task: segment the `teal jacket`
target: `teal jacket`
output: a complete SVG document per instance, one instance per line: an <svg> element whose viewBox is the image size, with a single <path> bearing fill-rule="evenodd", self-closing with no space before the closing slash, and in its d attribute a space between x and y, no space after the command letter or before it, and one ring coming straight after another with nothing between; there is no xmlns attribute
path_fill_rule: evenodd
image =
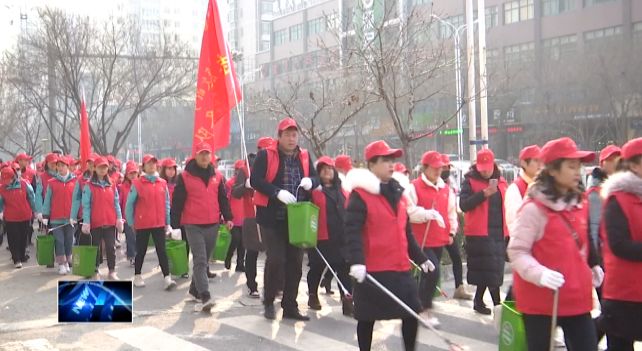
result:
<svg viewBox="0 0 642 351"><path fill-rule="evenodd" d="M81 207L82 203L82 194L83 190L81 187L81 181L88 182L91 176L84 174L81 179L79 178L75 185L73 192L72 199L72 206L70 214L70 218L77 219L78 217L78 213Z"/></svg>
<svg viewBox="0 0 642 351"><path fill-rule="evenodd" d="M49 216L51 213L51 199L53 195L52 188L48 186L44 200L42 206L42 216ZM70 172L67 176L64 177L58 174L54 177L63 183L67 183L71 181L76 179L75 175ZM60 225L64 224L69 223L69 219L55 219L50 221L50 224L56 225ZM74 187L78 187L77 183ZM73 198L72 200L72 206L73 204Z"/></svg>
<svg viewBox="0 0 642 351"><path fill-rule="evenodd" d="M41 176L36 176L36 184L35 195L36 213L42 213L44 200L44 196L43 192L44 186L42 182ZM57 177L59 173L47 170L46 172L51 176L53 177Z"/></svg>
<svg viewBox="0 0 642 351"><path fill-rule="evenodd" d="M128 225L133 228L134 226L134 213L136 202L138 198L137 192L135 186L132 185L127 200L125 212ZM166 225L170 225L170 199L168 190L166 190L166 197L165 201L166 215L165 217ZM156 175L150 175L144 174L143 176L151 182L154 183L160 178Z"/></svg>
<svg viewBox="0 0 642 351"><path fill-rule="evenodd" d="M82 195L83 219L83 223L91 223L91 213L92 193L90 184L85 184ZM121 210L119 203L119 196L118 191L116 186L112 185L114 188L114 206L116 214L117 219L122 219L122 215ZM93 185L99 186L105 188L108 184L105 180L96 181L91 181Z"/></svg>
<svg viewBox="0 0 642 351"><path fill-rule="evenodd" d="M36 204L35 195L32 187L29 183L25 181L26 185L27 194L27 199L30 205L33 213L38 211L34 211ZM8 190L13 190L20 189L21 185L20 178L16 177L7 187ZM0 212L4 212L4 200L0 194Z"/></svg>

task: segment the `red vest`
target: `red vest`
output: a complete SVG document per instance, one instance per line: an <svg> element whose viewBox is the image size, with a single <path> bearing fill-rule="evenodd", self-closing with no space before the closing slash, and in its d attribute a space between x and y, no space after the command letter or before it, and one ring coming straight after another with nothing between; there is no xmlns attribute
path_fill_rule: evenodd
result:
<svg viewBox="0 0 642 351"><path fill-rule="evenodd" d="M2 196L4 205L4 220L11 222L22 222L31 220L33 210L27 198L27 181L23 179L20 179L20 188L14 189L9 189L5 186L0 186L0 195Z"/></svg>
<svg viewBox="0 0 642 351"><path fill-rule="evenodd" d="M54 179L55 177L50 175L49 172L45 171L40 174L40 178L42 186L42 194L36 194L36 196L40 196L42 200L44 198L49 184L49 180Z"/></svg>
<svg viewBox="0 0 642 351"><path fill-rule="evenodd" d="M435 209L440 213L444 220L446 227L442 228L435 223L431 223L427 234L425 238L425 247L440 247L447 246L449 242L450 227L450 223L448 219L448 205L450 193L450 189L448 185L438 190L426 184L420 176L412 182L417 194L418 201L417 205L427 209ZM421 246L424 241L424 237L428 223L421 223L417 224L412 224L413 233L417 242Z"/></svg>
<svg viewBox="0 0 642 351"><path fill-rule="evenodd" d="M51 207L50 220L59 220L61 219L66 220L70 218L70 215L73 197L73 191L77 181L75 177L67 182L63 182L56 178L49 179L48 185L51 189Z"/></svg>
<svg viewBox="0 0 642 351"><path fill-rule="evenodd" d="M520 175L514 182L518 188L519 192L523 199L524 198L526 194L528 188L528 184Z"/></svg>
<svg viewBox="0 0 642 351"><path fill-rule="evenodd" d="M131 189L132 184L131 181L123 181L122 183L118 185L119 196L120 208L121 206L121 211L125 211L128 196Z"/></svg>
<svg viewBox="0 0 642 351"><path fill-rule="evenodd" d="M90 181L86 183L89 184L91 192L91 217L90 224L92 228L115 226L117 218L114 202L115 193L114 192L114 185L102 187Z"/></svg>
<svg viewBox="0 0 642 351"><path fill-rule="evenodd" d="M25 180L29 183L31 184L33 183L33 179L37 174L37 172L28 166L25 169L25 171L21 173L21 178Z"/></svg>
<svg viewBox="0 0 642 351"><path fill-rule="evenodd" d="M388 201L384 196L371 194L361 188L353 189L360 195L367 207L367 217L362 232L362 238L365 260L365 264L369 272L396 271L410 271L410 266L406 233L407 213L407 202L403 196L398 204L397 213L394 212Z"/></svg>
<svg viewBox="0 0 642 351"><path fill-rule="evenodd" d="M255 191L251 190L245 193L243 197L243 201L244 211L245 218L255 218L256 216L256 210L254 202L254 197Z"/></svg>
<svg viewBox="0 0 642 351"><path fill-rule="evenodd" d="M240 198L236 198L231 194L231 190L234 185L236 181L236 177L235 176L227 181L226 186L228 190L228 197L230 204L231 210L233 217L233 222L235 226L242 226L243 222L245 218L245 206L244 197Z"/></svg>
<svg viewBox="0 0 642 351"><path fill-rule="evenodd" d="M327 221L327 210L326 197L325 193L321 190L315 189L312 193L312 202L319 207L318 228L317 236L317 240L321 241L329 239L329 235ZM348 198L348 194L345 190L341 189L341 191L346 199Z"/></svg>
<svg viewBox="0 0 642 351"><path fill-rule="evenodd" d="M541 264L564 275L565 281L559 292L559 316L573 316L588 313L592 308L592 273L587 263L588 247L588 212L586 206L566 211L556 212L534 200L526 200L533 202L547 214L547 220L543 237L534 243L532 249L532 255ZM522 313L540 315L552 315L553 299L554 294L550 289L538 286L522 279L518 274L514 272L514 287L518 311ZM580 249L569 226L571 225L577 235Z"/></svg>
<svg viewBox="0 0 642 351"><path fill-rule="evenodd" d="M488 236L488 218L489 202L486 198L481 204L472 210L464 213L464 234L467 236ZM503 218L505 212L504 205L504 198L507 187L506 181L502 178L500 178L498 184L498 188L502 201L502 211L503 229L504 237L508 237L508 231L505 220ZM469 178L469 179L473 193L482 192L489 184L487 180L482 181L477 179Z"/></svg>
<svg viewBox="0 0 642 351"><path fill-rule="evenodd" d="M76 180L79 185L79 197L80 204L77 218L82 220L83 216L83 210L81 198L82 198L82 193L86 184L87 184L89 180L90 179L85 177L83 173L82 173L78 176L77 176Z"/></svg>
<svg viewBox="0 0 642 351"><path fill-rule="evenodd" d="M272 183L275 179L278 172L280 161L279 156L278 147L276 145L266 149L267 155L267 167L265 179L267 182ZM299 154L299 158L303 171L304 177L309 177L309 162L310 160L308 151L302 148L301 147ZM269 201L269 197L261 192L257 191L254 196L254 201L257 206L267 207Z"/></svg>
<svg viewBox="0 0 642 351"><path fill-rule="evenodd" d="M171 203L173 198L173 194L176 184L175 182L167 182L167 184L169 195L170 205Z"/></svg>
<svg viewBox="0 0 642 351"><path fill-rule="evenodd" d="M166 202L167 188L166 181L161 178L157 178L155 182L152 182L143 175L133 181L132 184L136 191L137 197L134 212L134 228L138 230L142 229L161 228L166 225Z"/></svg>
<svg viewBox="0 0 642 351"><path fill-rule="evenodd" d="M635 280L642 277L642 262L632 261L620 258L613 254L608 244L608 240L604 221L602 221L601 230L602 247L603 253L605 275L603 287L603 297L606 299L642 303L642 282ZM622 209L624 213L628 223L629 230L632 240L638 243L642 243L642 199L638 196L634 194L625 192L615 192L610 196L615 198Z"/></svg>
<svg viewBox="0 0 642 351"><path fill-rule="evenodd" d="M181 218L181 225L190 224L200 225L205 224L219 224L221 215L218 200L218 192L222 177L220 173L216 172L214 176L210 177L209 182L206 186L202 179L192 175L188 172L181 173L185 186L187 196Z"/></svg>
<svg viewBox="0 0 642 351"><path fill-rule="evenodd" d="M121 173L117 171L115 172L114 172L109 176L111 180L112 184L118 185L122 183L123 177L122 173Z"/></svg>

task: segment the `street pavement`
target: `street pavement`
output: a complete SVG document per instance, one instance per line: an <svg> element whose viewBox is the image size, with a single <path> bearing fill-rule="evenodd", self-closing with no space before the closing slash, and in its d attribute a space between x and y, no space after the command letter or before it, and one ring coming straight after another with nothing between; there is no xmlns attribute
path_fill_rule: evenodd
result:
<svg viewBox="0 0 642 351"><path fill-rule="evenodd" d="M212 350L222 348L226 350L357 350L356 333L356 321L341 314L341 306L337 290L332 296L321 293L320 298L324 308L319 312L307 310L307 286L305 282L306 268L299 290L298 302L302 311L312 317L310 322L296 322L280 319L272 322L263 319L261 301L247 297L244 274L227 271L220 262L210 264L212 270L218 273L218 277L210 280L210 290L216 305L211 315L194 311L194 304L188 296L189 279L176 278L178 285L176 290L167 292L162 289L162 277L154 249L148 249L143 271L147 287L134 289L134 323L72 324L57 324L57 280L77 280L75 275L59 276L56 269L37 266L35 262L35 247L30 247L32 259L21 269L14 269L5 243L0 249L0 351L101 350L182 350ZM442 324L440 330L446 336L472 350L484 351L497 350L497 335L491 318L473 313L471 302L442 298L437 299L435 310ZM376 322L372 350L402 350L402 344L399 321ZM421 328L418 338L418 350L448 350L447 346L429 330ZM117 273L122 280L132 279L134 270L125 259L122 250L117 251ZM454 289L450 267L444 267L446 275L442 285L447 295L451 295ZM264 257L260 257L258 282L261 287ZM105 263L100 270L104 277L107 273Z"/></svg>

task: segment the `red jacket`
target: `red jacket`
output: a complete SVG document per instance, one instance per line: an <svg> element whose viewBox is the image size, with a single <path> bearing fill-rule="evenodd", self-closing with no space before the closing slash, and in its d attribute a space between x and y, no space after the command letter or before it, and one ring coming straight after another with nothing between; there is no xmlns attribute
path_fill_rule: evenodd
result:
<svg viewBox="0 0 642 351"><path fill-rule="evenodd" d="M134 219L134 227L136 230L153 228L163 228L166 224L167 213L166 209L168 191L166 181L161 178L157 178L155 182L151 182L147 177L142 176L132 181L132 186L135 190L136 196L136 201L133 215Z"/></svg>
<svg viewBox="0 0 642 351"><path fill-rule="evenodd" d="M312 202L319 207L318 229L317 234L317 241L329 240L328 222L327 213L327 209L326 196L324 192L319 189L315 189L312 193ZM346 199L348 198L349 194L344 190L340 189ZM346 203L347 206L347 200Z"/></svg>
<svg viewBox="0 0 642 351"><path fill-rule="evenodd" d="M408 250L408 244L406 236L407 210L406 199L401 197L396 214L384 196L369 193L360 188L354 190L360 195L367 207L367 215L366 222L363 228L362 238L366 268L371 272L393 271L406 272L410 270Z"/></svg>
<svg viewBox="0 0 642 351"><path fill-rule="evenodd" d="M605 299L640 303L642 300L642 283L636 280L642 277L642 262L632 261L620 258L613 254L609 245L604 221L602 221L600 234L603 243L602 248L603 254L605 275L602 293ZM630 234L633 241L642 242L642 199L638 196L634 194L626 192L614 192L610 197L614 197L620 206L627 220Z"/></svg>
<svg viewBox="0 0 642 351"><path fill-rule="evenodd" d="M188 172L183 172L182 176L187 194L181 218L181 225L192 224L198 225L201 224L219 224L221 215L218 199L218 192L219 186L222 180L222 175L216 171L214 176L210 177L209 182L206 186L201 178L192 175Z"/></svg>
<svg viewBox="0 0 642 351"><path fill-rule="evenodd" d="M559 292L559 316L573 316L588 313L592 308L592 274L587 261L590 242L588 238L588 212L586 206L575 208L571 210L557 212L534 200L526 200L532 201L547 214L547 221L542 238L534 243L532 249L532 255L541 264L564 275L565 281ZM514 273L514 287L518 311L523 313L552 316L553 293L550 289L538 286L522 279L519 274ZM575 234L571 230L571 225Z"/></svg>
<svg viewBox="0 0 642 351"><path fill-rule="evenodd" d="M267 155L267 169L265 178L267 182L272 183L276 177L279 167L280 162L278 149L276 145L275 145L266 149ZM308 151L306 149L300 148L299 157L302 167L304 177L309 177L309 162L310 160ZM267 207L269 200L269 196L257 191L254 196L254 201L257 206Z"/></svg>
<svg viewBox="0 0 642 351"><path fill-rule="evenodd" d="M478 206L472 210L464 213L464 234L467 236L488 236L488 211L489 203L487 199ZM475 178L469 178L469 179L473 193L482 192L489 184L488 180L483 181ZM500 178L498 184L498 190L502 199L502 217L505 212L504 205L504 198L507 187L506 181L502 178ZM503 221L503 229L504 237L507 237L509 232L504 219Z"/></svg>
<svg viewBox="0 0 642 351"><path fill-rule="evenodd" d="M48 187L51 187L51 212L49 216L50 220L68 220L70 216L73 197L73 191L77 181L75 177L67 182L63 182L56 178L51 178L48 183Z"/></svg>
<svg viewBox="0 0 642 351"><path fill-rule="evenodd" d="M240 198L235 198L232 194L232 188L236 181L236 175L226 182L227 195L230 202L230 205L233 217L233 222L235 226L242 226L245 218L245 204L244 197Z"/></svg>
<svg viewBox="0 0 642 351"><path fill-rule="evenodd" d="M438 190L426 184L421 177L416 179L412 183L416 191L418 200L417 205L427 209L433 208L438 211L444 220L445 228L441 228L435 223L431 223L429 230L426 236L425 247L441 247L449 245L450 235L450 223L448 220L448 208L450 193L450 189L448 185ZM428 223L422 223L418 224L412 224L413 233L417 242L420 246L424 243L424 236Z"/></svg>
<svg viewBox="0 0 642 351"><path fill-rule="evenodd" d="M28 199L27 188L27 181L24 179L20 179L20 188L8 187L5 185L0 186L0 196L2 196L4 207L3 214L4 212L4 220L11 222L20 222L32 220L32 214L33 210Z"/></svg>
<svg viewBox="0 0 642 351"><path fill-rule="evenodd" d="M85 184L90 187L91 193L91 215L90 222L91 228L107 227L111 227L115 226L117 218L116 210L114 205L115 199L114 185L111 185L103 187L97 185L90 181Z"/></svg>

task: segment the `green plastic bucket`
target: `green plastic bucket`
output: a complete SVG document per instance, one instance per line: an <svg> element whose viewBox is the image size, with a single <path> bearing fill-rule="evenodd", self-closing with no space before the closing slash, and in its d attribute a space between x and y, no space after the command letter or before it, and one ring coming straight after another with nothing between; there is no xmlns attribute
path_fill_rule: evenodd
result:
<svg viewBox="0 0 642 351"><path fill-rule="evenodd" d="M86 277L90 277L95 274L96 266L96 260L98 252L98 246L83 245L78 246L74 246L72 249L73 258L72 267L72 273L79 276Z"/></svg>
<svg viewBox="0 0 642 351"><path fill-rule="evenodd" d="M168 257L170 272L172 275L179 276L188 273L188 262L187 253L186 242L181 240L167 240L166 243L166 252Z"/></svg>
<svg viewBox="0 0 642 351"><path fill-rule="evenodd" d="M38 265L45 266L49 266L54 264L54 245L55 239L53 235L41 235L36 237L36 248L37 252L36 257Z"/></svg>
<svg viewBox="0 0 642 351"><path fill-rule="evenodd" d="M212 258L219 261L224 261L227 255L231 242L231 233L225 225L220 225L216 243L215 250L213 251Z"/></svg>
<svg viewBox="0 0 642 351"><path fill-rule="evenodd" d="M319 208L311 202L301 202L287 205L288 226L289 238L289 243L294 246L302 248L311 248L316 247L317 241L318 220Z"/></svg>
<svg viewBox="0 0 642 351"><path fill-rule="evenodd" d="M527 349L526 337L522 314L516 310L515 303L514 301L507 301L502 303L502 310L501 323L499 335L499 351L522 351Z"/></svg>

